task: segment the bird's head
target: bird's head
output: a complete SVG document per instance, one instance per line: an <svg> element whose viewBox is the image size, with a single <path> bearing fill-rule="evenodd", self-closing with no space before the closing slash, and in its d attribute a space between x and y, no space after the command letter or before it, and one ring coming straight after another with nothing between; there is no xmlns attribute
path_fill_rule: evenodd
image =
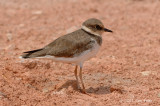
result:
<svg viewBox="0 0 160 106"><path fill-rule="evenodd" d="M82 28L82 29L89 33L96 35L101 36L103 32L112 32L112 31L104 27L103 23L99 20L94 18L91 18L89 19L84 22L83 21Z"/></svg>

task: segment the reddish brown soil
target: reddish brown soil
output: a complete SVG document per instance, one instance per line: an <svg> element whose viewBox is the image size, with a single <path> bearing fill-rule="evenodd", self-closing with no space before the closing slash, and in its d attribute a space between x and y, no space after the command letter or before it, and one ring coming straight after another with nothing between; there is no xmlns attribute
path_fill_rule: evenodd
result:
<svg viewBox="0 0 160 106"><path fill-rule="evenodd" d="M160 105L160 0L0 0L0 106L60 106L68 105L69 106L102 106L106 105L111 106L116 106L121 105L126 106L131 105L148 106L146 105L156 106ZM76 83L74 75L74 66L69 64L65 64L57 62L53 62L52 60L22 60L18 58L22 52L43 47L58 37L80 27L81 23L85 20L92 17L97 18L103 21L106 27L114 31L114 34L106 33L103 34L103 44L101 49L96 58L94 58L86 62L83 69L83 77L88 94L83 94L78 90L76 88Z"/></svg>

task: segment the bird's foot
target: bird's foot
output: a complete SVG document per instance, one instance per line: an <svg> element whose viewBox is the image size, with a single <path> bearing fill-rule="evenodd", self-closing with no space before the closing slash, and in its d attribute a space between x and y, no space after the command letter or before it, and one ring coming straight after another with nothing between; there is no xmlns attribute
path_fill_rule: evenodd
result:
<svg viewBox="0 0 160 106"><path fill-rule="evenodd" d="M81 89L81 91L83 94L87 94L87 92L83 89Z"/></svg>

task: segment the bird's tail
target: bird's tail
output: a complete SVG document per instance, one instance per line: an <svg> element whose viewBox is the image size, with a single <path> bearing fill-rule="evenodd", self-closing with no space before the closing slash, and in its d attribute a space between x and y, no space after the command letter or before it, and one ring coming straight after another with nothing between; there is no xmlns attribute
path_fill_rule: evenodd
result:
<svg viewBox="0 0 160 106"><path fill-rule="evenodd" d="M24 59L28 58L32 58L40 56L41 53L39 52L43 50L44 49L38 49L36 50L35 50L23 52L24 54L19 58L24 58Z"/></svg>

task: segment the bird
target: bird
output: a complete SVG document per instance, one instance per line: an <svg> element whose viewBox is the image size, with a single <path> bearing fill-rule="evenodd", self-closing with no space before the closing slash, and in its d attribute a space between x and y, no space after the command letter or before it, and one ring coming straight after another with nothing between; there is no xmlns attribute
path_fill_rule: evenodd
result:
<svg viewBox="0 0 160 106"><path fill-rule="evenodd" d="M94 57L98 52L102 44L102 36L103 32L113 32L112 30L105 28L103 24L99 19L94 18L90 18L83 22L81 28L77 29L77 30L70 33L62 36L56 39L52 42L45 46L39 49L23 52L23 55L22 53L21 58L26 59L40 58L51 59L56 62L57 61L66 63L70 63L75 65L74 74L76 79L77 89L79 89L82 93L86 93L85 87L84 84L82 77L82 70L84 62ZM78 74L77 69L78 71L78 66L80 67L79 75L79 79L78 77ZM79 80L80 78L81 86L80 88Z"/></svg>

